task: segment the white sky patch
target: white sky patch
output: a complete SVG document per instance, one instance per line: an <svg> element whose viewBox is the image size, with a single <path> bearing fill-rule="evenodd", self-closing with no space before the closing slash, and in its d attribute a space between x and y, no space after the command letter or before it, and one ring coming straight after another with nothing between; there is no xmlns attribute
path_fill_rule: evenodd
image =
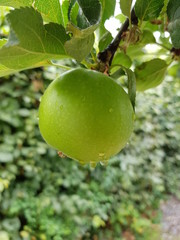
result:
<svg viewBox="0 0 180 240"><path fill-rule="evenodd" d="M120 23L119 20L118 20L113 17L110 18L110 19L105 22L105 28L112 34L113 38L117 35L118 31L117 29L120 27Z"/></svg>
<svg viewBox="0 0 180 240"><path fill-rule="evenodd" d="M159 41L160 35L161 35L159 31L155 31L153 34L156 40Z"/></svg>
<svg viewBox="0 0 180 240"><path fill-rule="evenodd" d="M119 2L120 0L119 1L117 0L116 1L115 14L114 15L116 16L121 13L120 4Z"/></svg>
<svg viewBox="0 0 180 240"><path fill-rule="evenodd" d="M120 27L120 23L119 20L118 20L114 17L109 18L111 19L106 20L105 24L105 28L112 34L113 38L117 35L118 31L116 30ZM114 16L116 16L121 13L121 10L119 5L119 1L116 1L115 13Z"/></svg>
<svg viewBox="0 0 180 240"><path fill-rule="evenodd" d="M166 38L170 37L170 33L166 31L165 30L164 35Z"/></svg>
<svg viewBox="0 0 180 240"><path fill-rule="evenodd" d="M155 44L147 44L144 48L147 52L148 53L155 53L162 48Z"/></svg>
<svg viewBox="0 0 180 240"><path fill-rule="evenodd" d="M119 29L121 25L120 26L120 21L115 18L115 17L111 17L110 19L106 20L105 24L105 28L112 34L113 38L117 35L118 31L118 29ZM118 16L117 15L122 13L120 7L120 0L116 0L116 3L115 12L114 16ZM134 6L136 0L133 0L132 2L132 6Z"/></svg>

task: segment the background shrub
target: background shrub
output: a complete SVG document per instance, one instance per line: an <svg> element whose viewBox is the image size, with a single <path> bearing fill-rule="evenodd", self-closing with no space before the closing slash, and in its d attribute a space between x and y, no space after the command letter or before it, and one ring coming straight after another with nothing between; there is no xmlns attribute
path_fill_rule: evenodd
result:
<svg viewBox="0 0 180 240"><path fill-rule="evenodd" d="M151 226L158 218L154 211L159 205L160 200L168 194L175 194L179 197L180 175L180 152L179 148L180 136L180 89L178 66L174 65L169 71L173 78L169 78L158 88L137 95L135 131L125 149L117 156L112 158L107 167L99 165L93 170L88 166L83 167L68 158L61 159L55 150L51 149L43 140L38 130L38 110L39 100L44 90L57 73L54 68L44 70L40 69L27 71L8 77L0 79L0 239L4 240L33 239L52 239L56 240L65 239L81 239L120 240L128 233L139 237L136 239L145 239L145 230Z"/></svg>

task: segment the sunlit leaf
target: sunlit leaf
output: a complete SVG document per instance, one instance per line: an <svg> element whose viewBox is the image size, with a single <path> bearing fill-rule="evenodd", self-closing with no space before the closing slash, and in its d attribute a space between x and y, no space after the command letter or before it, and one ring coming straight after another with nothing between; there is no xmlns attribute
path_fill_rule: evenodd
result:
<svg viewBox="0 0 180 240"><path fill-rule="evenodd" d="M178 0L170 0L168 5L167 8L167 12L168 16L170 23L169 21L168 29L170 33L172 42L175 48L179 49L180 47L180 1Z"/></svg>
<svg viewBox="0 0 180 240"><path fill-rule="evenodd" d="M158 17L164 5L164 0L137 0L135 6L135 11L138 18L142 20L148 20L153 19Z"/></svg>
<svg viewBox="0 0 180 240"><path fill-rule="evenodd" d="M53 23L48 24L44 25L40 14L32 8L21 8L13 11L9 14L7 18L11 28L10 36L7 44L3 46L0 50L0 58L1 70L0 75L2 76L5 72L9 73L43 65L47 65L47 60L54 59L58 59L67 57L67 54L64 48L64 43L70 38L66 34L65 29L60 25Z"/></svg>
<svg viewBox="0 0 180 240"><path fill-rule="evenodd" d="M153 88L159 85L164 79L166 72L168 66L164 60L158 59L154 59L147 62L142 63L140 66L136 67L135 71L136 77L136 86L138 91L144 91L150 88Z"/></svg>

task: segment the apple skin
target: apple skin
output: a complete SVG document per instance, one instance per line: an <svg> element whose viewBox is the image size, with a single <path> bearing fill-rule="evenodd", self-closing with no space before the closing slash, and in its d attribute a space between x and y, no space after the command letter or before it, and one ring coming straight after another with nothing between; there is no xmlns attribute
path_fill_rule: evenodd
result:
<svg viewBox="0 0 180 240"><path fill-rule="evenodd" d="M41 100L39 111L39 126L41 134L47 143L54 148L62 152L67 156L84 164L91 162L107 161L112 156L118 153L127 143L133 130L134 120L134 113L132 105L127 94L119 84L109 77L99 72L80 68L71 70L63 74L51 83L45 92Z"/></svg>

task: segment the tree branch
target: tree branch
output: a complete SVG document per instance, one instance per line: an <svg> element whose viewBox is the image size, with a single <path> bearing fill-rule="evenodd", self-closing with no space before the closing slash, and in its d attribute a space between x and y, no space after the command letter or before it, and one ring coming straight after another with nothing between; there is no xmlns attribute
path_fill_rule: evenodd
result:
<svg viewBox="0 0 180 240"><path fill-rule="evenodd" d="M107 48L103 51L98 53L98 58L99 62L106 65L106 66L110 66L112 62L114 55L118 48L121 40L122 38L123 33L126 32L129 26L129 20L128 17L121 27L117 35ZM131 12L131 20L132 24L137 25L138 23L138 19L135 13L134 7Z"/></svg>

